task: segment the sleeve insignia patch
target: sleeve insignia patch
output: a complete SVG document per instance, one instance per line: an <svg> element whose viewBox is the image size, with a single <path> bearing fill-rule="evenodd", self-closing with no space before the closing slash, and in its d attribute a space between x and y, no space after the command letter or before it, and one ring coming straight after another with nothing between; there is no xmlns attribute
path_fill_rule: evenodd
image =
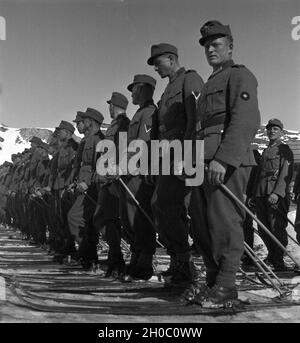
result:
<svg viewBox="0 0 300 343"><path fill-rule="evenodd" d="M249 93L245 92L242 92L240 95L241 99L247 101L251 98L250 97Z"/></svg>
<svg viewBox="0 0 300 343"><path fill-rule="evenodd" d="M145 128L145 132L148 133L151 131L151 126L147 126L147 124L144 125Z"/></svg>

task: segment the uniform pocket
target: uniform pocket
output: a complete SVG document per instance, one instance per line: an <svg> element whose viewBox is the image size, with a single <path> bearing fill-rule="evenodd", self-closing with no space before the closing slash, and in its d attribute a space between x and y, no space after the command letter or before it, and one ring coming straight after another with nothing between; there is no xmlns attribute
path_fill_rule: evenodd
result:
<svg viewBox="0 0 300 343"><path fill-rule="evenodd" d="M223 88L214 87L212 88L207 90L206 97L206 112L210 113L211 112L219 112L224 111L225 113L226 107L226 96L225 89Z"/></svg>
<svg viewBox="0 0 300 343"><path fill-rule="evenodd" d="M93 162L93 158L94 150L92 146L90 147L88 147L84 149L82 158L83 164L88 163L88 164Z"/></svg>
<svg viewBox="0 0 300 343"><path fill-rule="evenodd" d="M176 92L170 94L166 102L167 107L169 107L176 103L182 103L183 101L182 96L182 92L181 90L177 90Z"/></svg>
<svg viewBox="0 0 300 343"><path fill-rule="evenodd" d="M60 170L65 168L68 165L69 161L69 156L68 152L64 152L66 153L61 154L59 160L59 168Z"/></svg>
<svg viewBox="0 0 300 343"><path fill-rule="evenodd" d="M279 155L275 155L275 156L270 157L266 159L267 168L265 169L272 170L278 170L280 167L280 157Z"/></svg>
<svg viewBox="0 0 300 343"><path fill-rule="evenodd" d="M136 120L136 121L131 122L128 130L128 139L130 140L138 138L138 133L140 121Z"/></svg>

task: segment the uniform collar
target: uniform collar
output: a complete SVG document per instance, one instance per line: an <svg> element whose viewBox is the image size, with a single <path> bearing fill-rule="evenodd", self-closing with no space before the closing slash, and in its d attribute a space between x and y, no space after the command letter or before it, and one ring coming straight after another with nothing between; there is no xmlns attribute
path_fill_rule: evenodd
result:
<svg viewBox="0 0 300 343"><path fill-rule="evenodd" d="M209 78L213 77L214 76L224 70L230 67L235 64L233 60L232 59L226 62L222 65L216 70L211 74Z"/></svg>
<svg viewBox="0 0 300 343"><path fill-rule="evenodd" d="M98 132L102 130L100 129L98 130L93 133L88 134L85 138L84 136L85 140L87 137L96 136L100 133Z"/></svg>
<svg viewBox="0 0 300 343"><path fill-rule="evenodd" d="M112 120L111 124L112 124L120 120L121 118L121 120L127 118L127 114L125 112L123 113L118 114L118 116Z"/></svg>
<svg viewBox="0 0 300 343"><path fill-rule="evenodd" d="M177 70L177 71L170 79L170 83L174 82L178 77L179 76L183 73L185 72L185 68L183 67L181 67L181 68Z"/></svg>
<svg viewBox="0 0 300 343"><path fill-rule="evenodd" d="M282 143L281 139L279 139L275 141L272 145L268 145L268 148L270 148L280 145Z"/></svg>
<svg viewBox="0 0 300 343"><path fill-rule="evenodd" d="M139 107L138 111L139 111L151 105L154 105L153 99L149 99L151 100L146 101L144 104Z"/></svg>

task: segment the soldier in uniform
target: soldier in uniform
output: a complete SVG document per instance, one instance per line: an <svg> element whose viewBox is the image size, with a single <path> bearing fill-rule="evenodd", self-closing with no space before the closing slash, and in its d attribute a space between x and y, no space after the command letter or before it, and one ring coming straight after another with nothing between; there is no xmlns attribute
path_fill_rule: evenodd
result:
<svg viewBox="0 0 300 343"><path fill-rule="evenodd" d="M28 184L30 177L30 165L31 155L32 157L31 149L25 149L24 152L23 171L22 178L19 189L20 189L20 201L21 211L20 209L21 215L21 224L22 232L24 236L24 239L29 238L30 232L28 217L28 201L29 197L28 188Z"/></svg>
<svg viewBox="0 0 300 343"><path fill-rule="evenodd" d="M119 193L119 181L112 178L104 178L98 197L97 204L97 208L94 217L94 224L98 231L102 230L105 226L105 234L106 240L109 246L107 265L106 277L114 276L121 277L124 273L125 264L120 245L121 241L121 223L120 218ZM127 132L130 120L127 118L126 111L128 104L128 100L124 95L118 92L113 92L110 100L106 101L109 105L109 110L112 121L106 132L105 139L113 141L116 148L116 159L115 163L119 160L119 156L122 156L122 152L119 149L119 132Z"/></svg>
<svg viewBox="0 0 300 343"><path fill-rule="evenodd" d="M48 254L55 254L55 252L59 250L60 245L59 236L59 215L57 203L57 198L55 193L54 186L58 171L57 167L58 161L59 151L61 144L59 137L59 129L55 129L50 139L49 146L49 153L52 157L48 165L48 169L45 175L43 183L44 185L43 189L44 197L48 206L47 217L49 233L48 243L50 247Z"/></svg>
<svg viewBox="0 0 300 343"><path fill-rule="evenodd" d="M57 201L57 205L59 216L59 233L61 244L54 259L60 263L67 255L75 254L75 247L68 225L67 214L71 207L72 203L66 190L71 183L71 177L73 162L75 158L78 145L72 137L75 130L74 126L70 122L62 120L58 128L59 139L61 143L57 159L57 173L54 185L54 189L56 190Z"/></svg>
<svg viewBox="0 0 300 343"><path fill-rule="evenodd" d="M255 77L245 66L235 64L232 59L233 41L231 31L228 25L224 25L217 21L209 21L200 28L201 36L199 43L204 47L207 60L213 71L202 90L197 109L198 116L197 127L199 139L204 139L204 157L207 168L203 184L194 190L190 208L194 228L198 228L199 245L201 250L206 268L206 285L196 285L186 292L186 299L195 301L203 306L222 306L228 301L237 299L238 295L236 287L236 274L240 266L240 260L244 250L243 222L246 214L218 185L223 184L243 202L245 198L246 188L252 166L256 164L251 150L250 145L260 124L260 117L257 98L257 82Z"/></svg>
<svg viewBox="0 0 300 343"><path fill-rule="evenodd" d="M4 184L7 190L6 210L6 224L9 226L13 225L12 202L13 202L13 193L11 189L11 183L14 171L15 168L14 163L16 156L16 154L12 154L11 157L12 162L5 177Z"/></svg>
<svg viewBox="0 0 300 343"><path fill-rule="evenodd" d="M76 190L78 195L73 205L68 213L68 221L71 233L79 244L79 249L78 254L84 268L89 269L92 265L98 261L97 250L98 236L93 224L93 216L95 211L97 198L96 172L96 164L97 156L96 147L99 141L103 139L104 136L100 129L102 123L104 118L100 112L92 108L88 108L82 115L86 132L86 136L81 158Z"/></svg>
<svg viewBox="0 0 300 343"><path fill-rule="evenodd" d="M295 224L296 238L299 244L300 244L300 166L299 164L296 176L293 190L294 196L294 198L297 204L296 216L295 220Z"/></svg>
<svg viewBox="0 0 300 343"><path fill-rule="evenodd" d="M34 235L33 231L35 227L34 223L35 217L35 212L36 212L35 208L37 205L35 202L35 200L32 195L34 194L34 190L33 185L36 179L36 174L37 166L41 158L40 151L38 148L39 144L43 142L42 141L39 137L34 136L30 139L32 155L29 166L29 177L27 185L28 189L28 204L27 208L28 214L28 223L29 233L32 237L33 233Z"/></svg>
<svg viewBox="0 0 300 343"><path fill-rule="evenodd" d="M40 191L43 186L43 179L45 175L49 162L48 151L48 144L41 141L38 143L37 150L38 148L40 158L36 168L35 174L35 178L32 185L32 191L31 196L33 209L32 228L33 238L35 243L43 245L46 243L46 227L47 223L46 220L47 206L43 200L42 195Z"/></svg>
<svg viewBox="0 0 300 343"><path fill-rule="evenodd" d="M6 224L7 224L7 220L6 222L7 216L6 212L7 204L7 199L8 195L7 193L8 189L6 185L6 179L8 175L10 167L11 167L12 163L7 161L5 161L3 165L1 167L1 179L0 186L1 184L0 197L1 197L0 202L1 210L0 208L1 213L1 217L0 219L1 223Z"/></svg>
<svg viewBox="0 0 300 343"><path fill-rule="evenodd" d="M20 173L21 163L21 157L22 155L18 153L13 156L12 157L13 164L12 175L9 187L10 191L10 213L12 220L13 227L17 228L19 224L18 205L18 190L20 178L19 171Z"/></svg>
<svg viewBox="0 0 300 343"><path fill-rule="evenodd" d="M293 168L293 154L288 145L284 144L281 140L283 133L283 125L281 121L277 119L270 119L266 127L269 140L269 145L264 151L259 165L259 169L256 184L256 212L258 217L262 222L275 236L285 247L288 243L286 228L288 223L287 217L289 206L289 197L288 192L290 183L292 178ZM286 268L283 259L283 251L265 232L259 229L260 234L268 250L268 255L266 260L269 264L273 265L276 270L285 270Z"/></svg>
<svg viewBox="0 0 300 343"><path fill-rule="evenodd" d="M130 195L125 190L125 201L120 203L125 209L130 227L133 232L133 242L131 246L131 260L126 269L126 274L135 279L150 279L153 274L152 262L156 247L156 234L155 229L133 201ZM139 106L139 108L133 117L129 125L128 132L128 144L134 140L142 140L146 142L148 147L148 170L150 167L150 146L153 122L155 113L157 109L153 102L153 95L156 83L155 79L147 75L139 74L134 76L133 82L127 88L132 94L132 103ZM147 214L152 218L151 200L153 195L154 188L153 184L146 182L145 176L141 175L131 175L126 178L126 184Z"/></svg>
<svg viewBox="0 0 300 343"><path fill-rule="evenodd" d="M158 127L158 139L172 141L176 140L183 141L192 139L195 131L196 117L196 98L200 93L203 86L202 78L193 70L187 70L179 64L177 48L170 44L162 43L151 47L151 56L147 61L162 78L168 78L169 82L159 102L157 115ZM167 282L175 283L190 282L194 276L195 272L195 267L191 260L190 247L188 241L189 230L186 219L186 205L184 201L191 189L186 186L184 180L171 173L171 175L159 175L157 179L156 186L152 202L152 207L157 223L159 232L167 248L167 251L171 258L170 268L164 273L164 277Z"/></svg>

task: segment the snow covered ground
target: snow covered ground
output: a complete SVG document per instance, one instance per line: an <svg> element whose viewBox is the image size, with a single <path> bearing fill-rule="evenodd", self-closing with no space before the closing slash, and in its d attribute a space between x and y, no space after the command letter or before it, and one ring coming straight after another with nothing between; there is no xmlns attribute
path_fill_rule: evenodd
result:
<svg viewBox="0 0 300 343"><path fill-rule="evenodd" d="M262 309L249 312L244 312L233 316L231 315L215 317L204 315L179 315L173 312L168 315L143 316L131 314L127 315L100 314L64 313L60 313L40 312L20 307L4 300L0 301L0 322L65 322L74 323L78 322L95 323L174 323L213 323L217 322L224 323L276 322L277 323L289 322L300 323L300 301L298 306L273 307L268 309ZM269 288L254 290L240 291L239 295L241 299L261 298L263 299L276 297L279 293ZM266 250L261 240L257 236L255 239L255 250L263 259L266 255ZM288 249L300 263L300 249L298 245L289 241ZM293 284L298 290L294 294L300 296L300 276L296 274L293 278L287 281ZM107 296L121 306L122 301L124 301L125 294L120 297L113 294ZM292 237L296 237L294 230L290 224L287 231ZM0 269L0 273L14 273L18 276L18 271ZM73 294L71 298L80 300L87 295ZM138 302L142 300L136 295L132 294L130 300ZM295 217L295 212L294 210L289 213L289 218L293 221ZM102 295L95 293L92 298L96 301ZM7 289L7 299L11 299L12 296ZM286 256L286 263L292 265L290 259ZM60 267L54 265L58 272ZM37 269L37 277L41 271ZM80 275L78 275L78 282L80 282ZM155 301L154 297L148 301ZM48 259L44 253L44 259ZM1 246L0 248L0 258L1 256Z"/></svg>

